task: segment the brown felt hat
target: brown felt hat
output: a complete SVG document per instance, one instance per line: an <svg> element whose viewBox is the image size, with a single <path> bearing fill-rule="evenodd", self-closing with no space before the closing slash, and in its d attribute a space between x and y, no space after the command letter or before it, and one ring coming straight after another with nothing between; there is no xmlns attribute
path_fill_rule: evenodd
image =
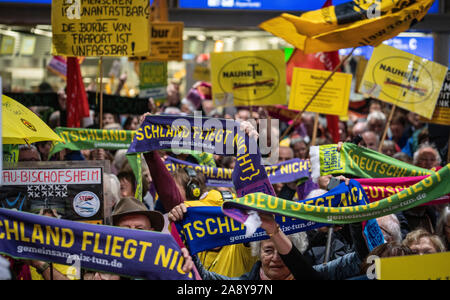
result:
<svg viewBox="0 0 450 300"><path fill-rule="evenodd" d="M147 216L150 221L151 225L155 231L161 232L164 227L164 218L162 214L156 211L149 211L143 202L131 197L121 198L119 202L116 205L112 214L113 223L115 226L121 217L133 214L138 214Z"/></svg>

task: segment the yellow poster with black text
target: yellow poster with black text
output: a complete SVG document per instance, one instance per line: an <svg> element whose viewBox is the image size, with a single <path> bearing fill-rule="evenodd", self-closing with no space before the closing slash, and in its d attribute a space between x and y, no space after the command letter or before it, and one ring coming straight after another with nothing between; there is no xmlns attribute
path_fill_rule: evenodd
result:
<svg viewBox="0 0 450 300"><path fill-rule="evenodd" d="M434 62L408 53L383 44L375 49L367 67L360 88L360 93L395 105L402 108L416 113L426 118L431 119L433 115L443 82L447 73L447 67Z"/></svg>
<svg viewBox="0 0 450 300"><path fill-rule="evenodd" d="M433 117L431 120L422 117L422 122L426 122L441 125L450 126L450 71L449 69L445 80L439 97L437 103L436 108L434 112Z"/></svg>
<svg viewBox="0 0 450 300"><path fill-rule="evenodd" d="M147 56L130 57L129 61L158 61L162 62L175 61L183 61L183 42L184 22L156 22L150 24L150 54Z"/></svg>
<svg viewBox="0 0 450 300"><path fill-rule="evenodd" d="M316 97L306 111L324 114L342 116L348 116L348 111L352 80L352 75L344 73L335 73ZM292 81L289 105L289 109L303 111L310 100L329 76L332 72L301 68L295 68Z"/></svg>
<svg viewBox="0 0 450 300"><path fill-rule="evenodd" d="M262 51L247 51L215 53L211 53L211 67L213 94L213 98L217 106L265 106L280 104L286 104L286 70L284 54L281 50L266 50Z"/></svg>
<svg viewBox="0 0 450 300"><path fill-rule="evenodd" d="M127 0L125 6L122 1L111 2L95 1L76 1L52 0L52 55L95 57L105 56L118 57L128 57L138 55L148 55L150 51L149 17L150 9L148 0Z"/></svg>
<svg viewBox="0 0 450 300"><path fill-rule="evenodd" d="M375 272L378 280L450 280L450 252L443 253L415 256L408 256L384 258L375 260Z"/></svg>

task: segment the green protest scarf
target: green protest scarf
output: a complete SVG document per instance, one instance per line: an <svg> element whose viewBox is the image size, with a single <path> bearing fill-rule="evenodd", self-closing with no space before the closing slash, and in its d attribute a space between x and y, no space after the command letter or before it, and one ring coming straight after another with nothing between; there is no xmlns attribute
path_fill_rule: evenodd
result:
<svg viewBox="0 0 450 300"><path fill-rule="evenodd" d="M111 150L128 149L135 135L135 131L115 130L105 130L81 128L67 128L57 127L54 131L66 142L64 143L55 142L50 152L49 157L64 149L69 149L74 151L94 149L101 148Z"/></svg>
<svg viewBox="0 0 450 300"><path fill-rule="evenodd" d="M248 195L244 197L224 202L223 207L223 211L235 209L256 210L294 218L307 220L321 223L336 224L346 224L355 223L377 218L402 211L410 209L434 200L450 193L450 164L423 180L399 193L368 205L340 207L336 208L303 204L308 202L299 203L282 199L259 193ZM323 202L328 201L323 198Z"/></svg>
<svg viewBox="0 0 450 300"><path fill-rule="evenodd" d="M337 145L330 145L311 147L310 153L312 169L312 177L315 179L321 176L327 175L342 174L350 175L359 178L377 178L400 177L406 177L423 176L435 173L429 170L417 167L407 163L403 162L369 149L359 147L351 143L344 143L340 152L337 151Z"/></svg>
<svg viewBox="0 0 450 300"><path fill-rule="evenodd" d="M64 139L65 143L54 142L49 157L64 149L69 149L75 151L101 148L111 150L128 149L135 135L135 131L115 130L105 130L81 128L67 128L57 127L54 131L62 138ZM141 157L138 155L127 155L128 160L136 178L137 186L135 197L142 201L142 180Z"/></svg>
<svg viewBox="0 0 450 300"><path fill-rule="evenodd" d="M143 200L143 181L142 174L142 154L127 154L126 157L129 163L130 167L131 167L136 179L136 185L135 198L141 201Z"/></svg>

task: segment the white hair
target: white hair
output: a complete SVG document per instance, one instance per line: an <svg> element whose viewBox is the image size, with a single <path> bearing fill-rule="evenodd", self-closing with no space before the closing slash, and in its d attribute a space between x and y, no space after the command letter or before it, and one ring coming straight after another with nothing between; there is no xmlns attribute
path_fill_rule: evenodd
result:
<svg viewBox="0 0 450 300"><path fill-rule="evenodd" d="M313 190L307 195L305 199L309 199L319 197L329 192L326 190L320 189L316 189L314 190Z"/></svg>
<svg viewBox="0 0 450 300"><path fill-rule="evenodd" d="M439 165L441 165L442 161L442 159L438 151L434 145L427 142L426 143L420 144L418 150L414 153L413 160L413 164L416 166L419 160L419 157L421 153L424 149L432 149L435 154L436 159L436 163Z"/></svg>
<svg viewBox="0 0 450 300"><path fill-rule="evenodd" d="M373 120L377 120L381 121L386 122L386 118L385 114L379 111L373 111L373 112L369 114L367 118L367 122L369 123Z"/></svg>
<svg viewBox="0 0 450 300"><path fill-rule="evenodd" d="M392 237L394 243L395 242L402 243L402 236L401 232L400 223L396 215L394 214L390 214L392 215L388 215L378 218L377 219L378 225Z"/></svg>

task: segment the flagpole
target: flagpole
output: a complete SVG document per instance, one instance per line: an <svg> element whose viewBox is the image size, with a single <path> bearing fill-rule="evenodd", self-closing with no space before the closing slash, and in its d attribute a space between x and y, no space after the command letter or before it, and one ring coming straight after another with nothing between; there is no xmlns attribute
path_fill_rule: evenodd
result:
<svg viewBox="0 0 450 300"><path fill-rule="evenodd" d="M99 121L99 128L102 129L103 129L103 58L104 57L100 56L99 66L100 70L100 92L99 90L100 96L100 104Z"/></svg>
<svg viewBox="0 0 450 300"><path fill-rule="evenodd" d="M314 124L313 135L312 139L311 146L316 146L317 138L317 134L319 122L319 114L317 113L315 113L315 119Z"/></svg>
<svg viewBox="0 0 450 300"><path fill-rule="evenodd" d="M394 105L393 106L390 113L388 120L386 123L383 135L381 138L378 150L378 152L382 153L383 144L386 139L388 130L389 130L390 126L391 123L395 112L397 107L398 106Z"/></svg>
<svg viewBox="0 0 450 300"><path fill-rule="evenodd" d="M303 113L308 109L311 104L329 81L332 77L343 65L352 55L356 49L356 47L351 50L351 51L335 68L329 76L319 88L306 105L304 109L301 111L299 113L294 119L292 123L285 131L279 140L283 140L294 126L296 122L300 119Z"/></svg>
<svg viewBox="0 0 450 300"><path fill-rule="evenodd" d="M448 149L449 147L448 151L447 160L447 164L450 164L450 136L449 134Z"/></svg>

